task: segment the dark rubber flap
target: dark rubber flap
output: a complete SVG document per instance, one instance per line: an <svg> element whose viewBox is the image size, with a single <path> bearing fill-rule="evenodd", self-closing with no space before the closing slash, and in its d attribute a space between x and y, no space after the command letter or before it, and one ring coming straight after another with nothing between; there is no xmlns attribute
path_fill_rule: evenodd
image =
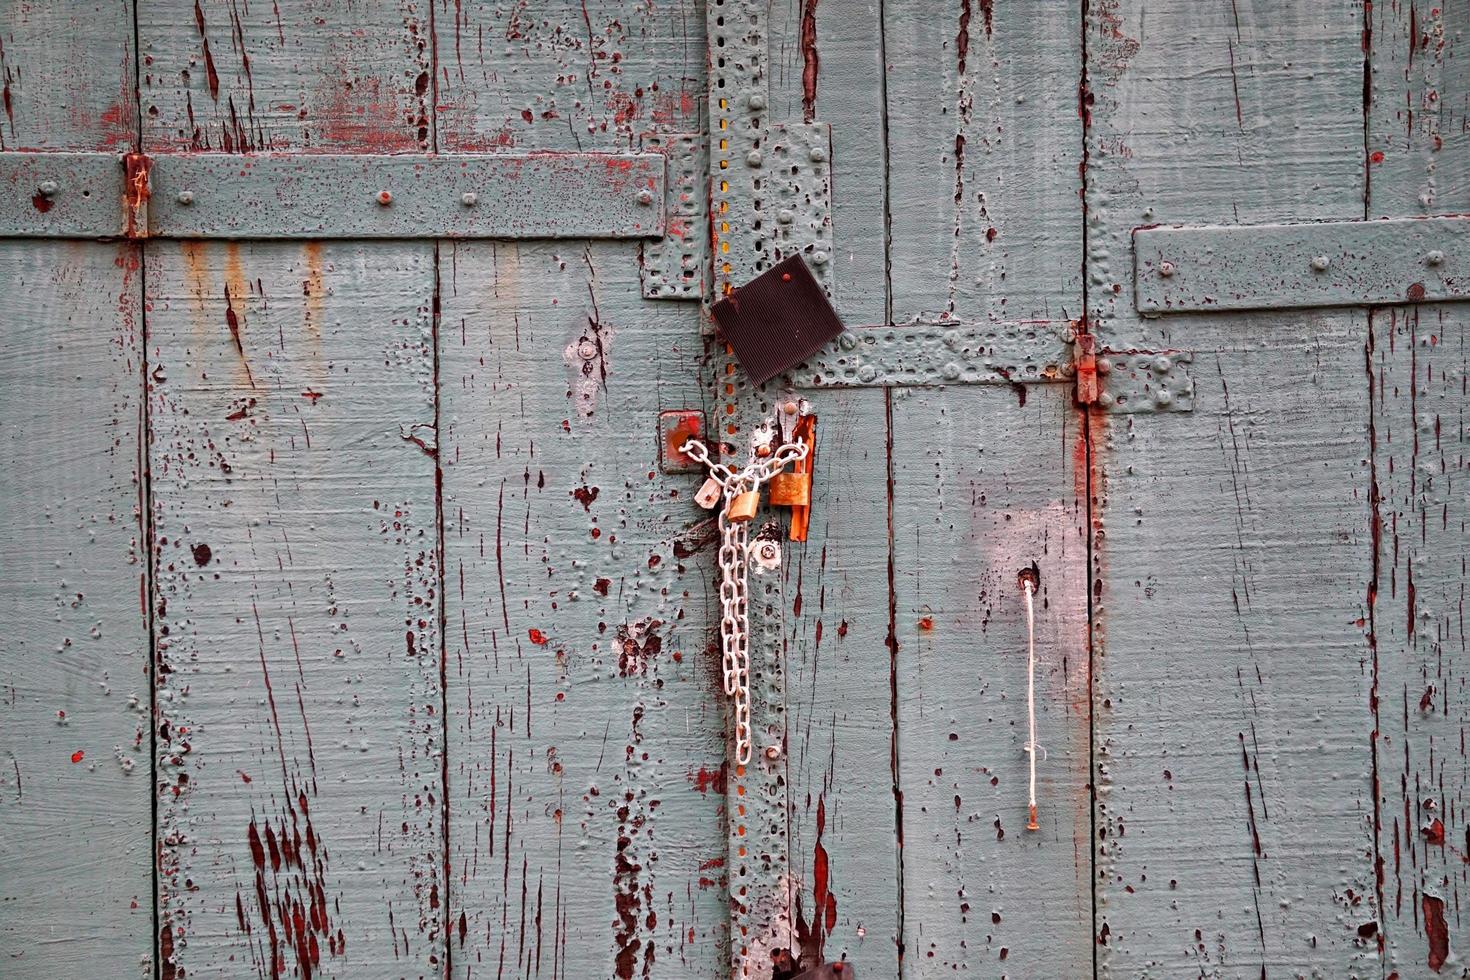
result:
<svg viewBox="0 0 1470 980"><path fill-rule="evenodd" d="M758 385L802 362L843 331L843 326L824 291L799 255L792 255L713 305L712 312L721 332L754 384Z"/></svg>

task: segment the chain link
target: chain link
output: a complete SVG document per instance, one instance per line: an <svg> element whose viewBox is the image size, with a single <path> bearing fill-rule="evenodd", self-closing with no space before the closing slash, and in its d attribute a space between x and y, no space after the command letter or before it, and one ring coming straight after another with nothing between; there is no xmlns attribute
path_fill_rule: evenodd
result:
<svg viewBox="0 0 1470 980"><path fill-rule="evenodd" d="M690 439L680 449L691 458L709 467L711 476L722 488L723 504L716 520L721 540L717 560L720 572L720 582L722 669L725 694L734 701L736 760L740 766L749 765L752 749L749 666L748 541L749 522L730 521L727 516L730 502L740 494L759 491L760 487L788 465L807 458L809 446L801 440L783 445L768 457L760 457L753 452L750 461L740 469L711 461L707 446Z"/></svg>

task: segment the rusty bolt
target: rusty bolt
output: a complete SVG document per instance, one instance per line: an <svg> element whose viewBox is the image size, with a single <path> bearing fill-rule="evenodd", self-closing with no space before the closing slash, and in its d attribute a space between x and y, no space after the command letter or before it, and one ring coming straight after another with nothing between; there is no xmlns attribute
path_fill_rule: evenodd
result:
<svg viewBox="0 0 1470 980"><path fill-rule="evenodd" d="M59 184L54 180L44 180L39 185L38 189L41 195L48 197L54 196L59 190Z"/></svg>
<svg viewBox="0 0 1470 980"><path fill-rule="evenodd" d="M1158 271L1160 276L1165 277L1169 277L1173 275L1175 271L1175 265L1170 261L1166 260L1160 263Z"/></svg>
<svg viewBox="0 0 1470 980"><path fill-rule="evenodd" d="M583 340L578 347L577 352L580 357L585 360L593 360L597 355L597 347L590 341Z"/></svg>
<svg viewBox="0 0 1470 980"><path fill-rule="evenodd" d="M1432 250L1425 255L1425 261L1432 266L1437 266L1443 263L1444 259L1444 253L1439 250Z"/></svg>
<svg viewBox="0 0 1470 980"><path fill-rule="evenodd" d="M1325 255L1318 255L1311 260L1311 266L1315 271L1320 272L1326 271L1330 266L1330 258Z"/></svg>
<svg viewBox="0 0 1470 980"><path fill-rule="evenodd" d="M391 204L393 200L393 196L391 191L385 189L379 191L376 197L377 203L382 206L387 206Z"/></svg>
<svg viewBox="0 0 1470 980"><path fill-rule="evenodd" d="M766 101L764 95L757 93L749 95L748 104L751 109L756 111L763 110L766 105Z"/></svg>
<svg viewBox="0 0 1470 980"><path fill-rule="evenodd" d="M176 196L177 202L183 206L188 206L192 204L194 200L194 195L192 191L188 190L180 190Z"/></svg>
<svg viewBox="0 0 1470 980"><path fill-rule="evenodd" d="M819 146L810 148L809 157L811 161L819 163L825 161L827 156L825 148Z"/></svg>
<svg viewBox="0 0 1470 980"><path fill-rule="evenodd" d="M775 761L779 759L781 755L781 748L777 745L770 745L765 750L765 757L771 761Z"/></svg>
<svg viewBox="0 0 1470 980"><path fill-rule="evenodd" d="M474 207L478 202L478 194L475 192L466 192L461 195L461 204L466 207Z"/></svg>
<svg viewBox="0 0 1470 980"><path fill-rule="evenodd" d="M760 150L754 149L749 152L746 159L748 166L753 167L760 167L763 161L763 157Z"/></svg>

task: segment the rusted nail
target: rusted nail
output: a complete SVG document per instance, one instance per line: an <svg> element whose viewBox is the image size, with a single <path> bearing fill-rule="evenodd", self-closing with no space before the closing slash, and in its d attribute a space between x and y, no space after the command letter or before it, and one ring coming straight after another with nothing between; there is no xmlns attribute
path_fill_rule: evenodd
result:
<svg viewBox="0 0 1470 980"><path fill-rule="evenodd" d="M651 191L645 189L638 192L637 201L640 205L647 206L652 204L653 200L653 196Z"/></svg>
<svg viewBox="0 0 1470 980"><path fill-rule="evenodd" d="M385 189L378 192L376 199L378 204L382 206L386 206L391 205L393 198L391 191Z"/></svg>
<svg viewBox="0 0 1470 980"><path fill-rule="evenodd" d="M1158 270L1161 277L1170 277L1175 273L1175 265L1170 261L1166 260L1160 263Z"/></svg>
<svg viewBox="0 0 1470 980"><path fill-rule="evenodd" d="M59 192L59 184L54 180L47 180L41 181L38 187L39 193L45 197L51 197Z"/></svg>
<svg viewBox="0 0 1470 980"><path fill-rule="evenodd" d="M1318 255L1311 260L1311 266L1315 271L1320 272L1326 271L1330 266L1330 258L1325 255Z"/></svg>
<svg viewBox="0 0 1470 980"><path fill-rule="evenodd" d="M476 205L478 201L478 195L474 192L466 192L461 195L461 204L466 207L472 207Z"/></svg>
<svg viewBox="0 0 1470 980"><path fill-rule="evenodd" d="M188 190L181 190L176 194L176 199L179 204L184 206L188 206L192 204L194 200L194 195L192 191Z"/></svg>

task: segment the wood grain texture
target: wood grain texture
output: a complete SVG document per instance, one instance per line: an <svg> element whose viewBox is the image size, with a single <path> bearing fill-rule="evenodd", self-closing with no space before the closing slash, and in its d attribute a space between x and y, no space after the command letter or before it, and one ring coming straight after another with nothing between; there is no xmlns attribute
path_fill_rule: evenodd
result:
<svg viewBox="0 0 1470 980"><path fill-rule="evenodd" d="M1006 388L932 389L894 395L894 511L898 657L899 739L904 810L904 976L1083 976L1092 973L1090 825L1087 784L1090 726L1087 633L1087 540L1085 454L1080 453L1079 417L1065 387L1032 388L1024 406ZM1036 603L1038 788L1039 832L1028 832L1027 625L1019 572L1036 564L1042 582Z"/></svg>
<svg viewBox="0 0 1470 980"><path fill-rule="evenodd" d="M142 355L137 252L129 245L44 242L0 246L0 273L8 287L0 296L0 332L7 353L0 371L0 435L6 459L0 470L0 537L7 563L0 598L9 626L0 667L0 967L6 977L151 975L152 902L148 730L149 681L145 589L146 554L140 518Z"/></svg>
<svg viewBox="0 0 1470 980"><path fill-rule="evenodd" d="M145 144L149 152L209 151L414 152L432 149L432 41L427 0L362 4L291 0L246 4L225 0L136 0Z"/></svg>
<svg viewBox="0 0 1470 980"><path fill-rule="evenodd" d="M883 391L804 392L818 417L812 519L806 543L785 542L786 767L793 924L802 964L847 958L864 977L897 977L899 970L900 910L898 831L888 605L887 410ZM834 303L846 324L882 324L887 318L885 149L881 17L875 2L822 7L810 0L772 3L768 105L772 120L831 122L833 252L831 268Z"/></svg>
<svg viewBox="0 0 1470 980"><path fill-rule="evenodd" d="M1098 417L1091 435L1095 529L1096 887L1099 973L1106 976L1379 975L1373 832L1371 661L1366 622L1371 551L1363 313L1138 318L1133 310L1131 229L1149 223L1227 224L1357 218L1363 216L1363 10L1347 0L1277 6L1152 4L1109 0L1089 9L1086 87L1089 317L1101 344L1119 349L1194 350L1194 413Z"/></svg>
<svg viewBox="0 0 1470 980"><path fill-rule="evenodd" d="M433 976L443 972L442 736L434 437L431 245L159 243L148 248L152 503L156 572L159 936L162 975Z"/></svg>
<svg viewBox="0 0 1470 980"><path fill-rule="evenodd" d="M133 33L133 4L127 0L60 3L7 3L0 10L0 110L0 150L47 150L126 151L136 142L137 119Z"/></svg>
<svg viewBox="0 0 1470 980"><path fill-rule="evenodd" d="M635 249L618 243L463 243L442 254L441 362L450 711L450 850L453 973L461 977L710 977L728 969L724 820L725 718L712 637L714 524L691 500L700 475L660 475L656 417L660 409L702 409L698 371L704 354L687 307L641 300Z"/></svg>
<svg viewBox="0 0 1470 980"><path fill-rule="evenodd" d="M706 54L704 5L696 0L618 0L584 3L561 0L532 4L466 0L433 0L438 54L437 95L440 149L450 153L525 148L550 150L637 149L640 132L699 132L703 127Z"/></svg>
<svg viewBox="0 0 1470 980"><path fill-rule="evenodd" d="M1378 777L1380 884L1386 969L1402 977L1453 975L1464 970L1466 863L1470 851L1464 733L1470 711L1461 674L1467 649L1463 621L1467 521L1466 498L1459 481L1465 465L1467 340L1465 313L1452 304L1371 310L1367 374L1371 397L1375 545L1370 616L1376 678L1376 757ZM1402 217L1463 212L1470 201L1464 121L1467 78L1457 59L1466 12L1456 7L1375 4L1371 25L1372 100L1368 122L1369 214Z"/></svg>

